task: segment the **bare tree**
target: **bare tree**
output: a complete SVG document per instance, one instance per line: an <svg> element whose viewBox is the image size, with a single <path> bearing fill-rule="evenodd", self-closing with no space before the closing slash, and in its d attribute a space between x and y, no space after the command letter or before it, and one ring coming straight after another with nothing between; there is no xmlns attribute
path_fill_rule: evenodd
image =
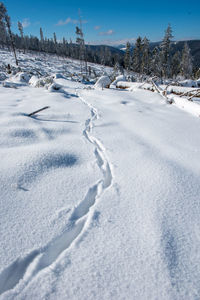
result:
<svg viewBox="0 0 200 300"><path fill-rule="evenodd" d="M22 48L24 49L24 54L25 52L25 43L24 36L23 27L22 23L18 21L18 29L20 33L21 41Z"/></svg>

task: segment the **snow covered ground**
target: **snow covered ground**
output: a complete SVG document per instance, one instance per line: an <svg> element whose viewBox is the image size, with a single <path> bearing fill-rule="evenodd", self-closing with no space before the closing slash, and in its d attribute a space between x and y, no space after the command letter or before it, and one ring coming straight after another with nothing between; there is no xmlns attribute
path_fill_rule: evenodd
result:
<svg viewBox="0 0 200 300"><path fill-rule="evenodd" d="M55 57L47 66L42 58L39 70L49 74L57 72L63 74L64 78L53 79L59 89L36 88L13 77L5 80L14 84L9 88L4 86L3 81L0 87L0 183L1 187L0 208L0 299L142 299L200 299L200 175L200 124L198 118L172 105L166 104L162 97L158 94L136 88L132 91L113 89L94 89L87 85L66 79L64 59L57 70L59 59ZM29 63L32 58L27 55L22 62L30 71L35 62ZM27 114L45 106L49 108L31 117ZM12 59L5 53L4 61ZM73 62L73 68L78 68L78 62Z"/></svg>

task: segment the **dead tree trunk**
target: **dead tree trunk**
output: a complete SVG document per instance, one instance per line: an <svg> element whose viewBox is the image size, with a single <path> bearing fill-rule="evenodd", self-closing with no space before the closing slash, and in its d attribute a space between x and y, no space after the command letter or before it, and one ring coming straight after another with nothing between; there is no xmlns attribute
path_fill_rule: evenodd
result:
<svg viewBox="0 0 200 300"><path fill-rule="evenodd" d="M8 31L8 32L10 39L12 49L14 54L16 64L18 67L18 60L16 55L16 51L14 43L13 36L11 31L11 27L10 18L7 14L5 17L6 24Z"/></svg>

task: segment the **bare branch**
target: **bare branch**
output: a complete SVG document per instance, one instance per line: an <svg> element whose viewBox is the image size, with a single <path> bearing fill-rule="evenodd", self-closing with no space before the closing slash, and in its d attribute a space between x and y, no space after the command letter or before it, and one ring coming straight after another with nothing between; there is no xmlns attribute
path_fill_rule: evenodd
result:
<svg viewBox="0 0 200 300"><path fill-rule="evenodd" d="M40 112L51 107L48 106L46 106L42 108L27 115L30 117L38 113L39 112Z"/></svg>

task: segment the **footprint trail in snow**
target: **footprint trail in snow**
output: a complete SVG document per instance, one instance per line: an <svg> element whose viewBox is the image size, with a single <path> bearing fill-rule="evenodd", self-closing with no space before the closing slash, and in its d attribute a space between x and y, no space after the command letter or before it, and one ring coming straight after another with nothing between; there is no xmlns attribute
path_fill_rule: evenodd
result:
<svg viewBox="0 0 200 300"><path fill-rule="evenodd" d="M102 174L102 178L91 187L89 189L85 197L73 211L67 227L63 233L55 238L42 248L34 250L24 257L19 257L10 265L1 272L0 277L0 295L15 288L16 288L15 295L20 293L38 273L48 267L54 267L58 259L77 239L87 228L87 224L89 224L93 214L91 209L107 188L111 186L113 178L110 164L104 147L99 140L92 135L93 122L98 118L98 113L96 109L88 103L79 95L78 95L82 102L90 108L91 116L85 123L85 128L83 132L84 137L92 144L94 145L94 153L96 157L97 164Z"/></svg>

